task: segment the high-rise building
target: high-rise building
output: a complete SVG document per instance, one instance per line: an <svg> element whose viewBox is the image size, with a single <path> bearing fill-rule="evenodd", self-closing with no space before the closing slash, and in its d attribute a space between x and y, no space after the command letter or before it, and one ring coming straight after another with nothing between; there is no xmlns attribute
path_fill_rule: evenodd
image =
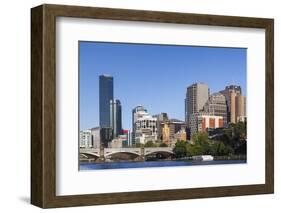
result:
<svg viewBox="0 0 281 213"><path fill-rule="evenodd" d="M135 140L136 126L135 124L138 119L144 116L148 115L147 110L142 106L139 106L135 107L132 111L132 144L133 146L136 142Z"/></svg>
<svg viewBox="0 0 281 213"><path fill-rule="evenodd" d="M207 84L203 83L195 83L188 87L187 88L186 92L185 105L185 121L189 127L190 125L190 117L191 115L200 111L204 109L203 108L205 104L208 100L209 96L209 89Z"/></svg>
<svg viewBox="0 0 281 213"><path fill-rule="evenodd" d="M237 96L236 97L236 122L240 122L238 121L244 122L246 119L246 97L241 95Z"/></svg>
<svg viewBox="0 0 281 213"><path fill-rule="evenodd" d="M149 141L156 141L157 139L157 127L156 122L157 124L157 118L155 118L148 114L147 110L142 106L138 106L133 109L132 114L132 130L133 128L132 137L132 144L141 143L143 144Z"/></svg>
<svg viewBox="0 0 281 213"><path fill-rule="evenodd" d="M153 115L152 117L157 119L156 123L157 129L157 138L158 140L162 140L162 129L161 124L166 121L168 121L168 117L167 113L161 113L159 114Z"/></svg>
<svg viewBox="0 0 281 213"><path fill-rule="evenodd" d="M113 136L116 137L121 134L122 134L122 110L121 103L118 99L116 100L110 100L110 126L113 130Z"/></svg>
<svg viewBox="0 0 281 213"><path fill-rule="evenodd" d="M99 78L99 121L100 127L110 127L110 100L113 100L113 78L112 76L104 75L100 75Z"/></svg>
<svg viewBox="0 0 281 213"><path fill-rule="evenodd" d="M226 86L224 90L219 93L221 93L225 96L227 105L227 111L228 117L227 121L231 123L235 123L242 118L244 119L246 116L246 100L245 96L242 96L242 91L240 86L232 85L228 86Z"/></svg>
<svg viewBox="0 0 281 213"><path fill-rule="evenodd" d="M92 143L91 134L91 130L82 130L84 131L80 131L80 138L79 142L80 142L79 144L80 148L91 148L93 146Z"/></svg>
<svg viewBox="0 0 281 213"><path fill-rule="evenodd" d="M112 141L113 137L113 131L111 127L103 127L100 129L100 133L101 145L104 147L108 147L108 144Z"/></svg>
<svg viewBox="0 0 281 213"><path fill-rule="evenodd" d="M135 142L138 143L144 144L149 141L151 141L155 142L157 139L157 128L156 123L157 119L152 117L151 115L147 115L140 118L139 117L135 123Z"/></svg>
<svg viewBox="0 0 281 213"><path fill-rule="evenodd" d="M195 133L207 131L207 129L211 129L222 128L223 126L223 117L221 116L217 116L207 113L203 112L199 112L191 115L190 119L191 121L190 132L191 130L191 135L192 137Z"/></svg>
<svg viewBox="0 0 281 213"><path fill-rule="evenodd" d="M221 116L223 117L223 125L225 126L227 123L227 108L226 99L224 95L220 93L215 93L211 95L210 95L209 99L204 106L204 112L206 112L212 115Z"/></svg>

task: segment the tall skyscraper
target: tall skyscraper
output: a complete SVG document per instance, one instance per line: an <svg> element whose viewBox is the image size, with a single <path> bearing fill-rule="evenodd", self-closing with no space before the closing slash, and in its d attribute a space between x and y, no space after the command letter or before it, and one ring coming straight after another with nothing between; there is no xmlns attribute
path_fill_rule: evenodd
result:
<svg viewBox="0 0 281 213"><path fill-rule="evenodd" d="M116 100L110 100L110 125L113 130L113 136L116 137L121 134L122 134L122 110L121 103L118 99Z"/></svg>
<svg viewBox="0 0 281 213"><path fill-rule="evenodd" d="M213 93L215 94L210 95L209 99L204 106L204 112L206 112L210 114L210 115L221 116L223 117L223 125L225 126L227 123L227 108L226 99L224 95L220 93Z"/></svg>
<svg viewBox="0 0 281 213"><path fill-rule="evenodd" d="M113 132L111 127L103 127L101 128L100 129L100 136L101 146L107 148L109 144L112 140L113 138L112 132Z"/></svg>
<svg viewBox="0 0 281 213"><path fill-rule="evenodd" d="M205 104L208 100L209 96L209 89L207 84L203 83L195 83L188 87L187 88L186 92L185 105L185 121L187 124L189 128L190 124L190 117L191 115L200 111L204 109L203 108Z"/></svg>
<svg viewBox="0 0 281 213"><path fill-rule="evenodd" d="M232 85L228 86L226 86L224 90L219 93L221 93L226 97L227 107L228 117L227 121L231 123L235 123L240 120L242 120L243 121L246 115L246 97L244 96L242 96L242 91L240 86Z"/></svg>
<svg viewBox="0 0 281 213"><path fill-rule="evenodd" d="M113 78L112 76L104 75L100 75L99 78L99 121L100 127L109 127L111 126L110 121L110 100L113 100Z"/></svg>
<svg viewBox="0 0 281 213"><path fill-rule="evenodd" d="M241 95L237 96L236 97L236 122L240 121L244 122L246 117L246 97Z"/></svg>

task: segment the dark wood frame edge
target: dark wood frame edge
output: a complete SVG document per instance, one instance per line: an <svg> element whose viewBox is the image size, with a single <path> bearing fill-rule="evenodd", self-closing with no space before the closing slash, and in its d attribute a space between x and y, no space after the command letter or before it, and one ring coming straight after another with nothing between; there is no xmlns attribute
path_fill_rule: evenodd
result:
<svg viewBox="0 0 281 213"><path fill-rule="evenodd" d="M274 193L274 76L274 20L272 19L226 16L192 14L135 10L104 8L83 7L59 5L46 5L46 4L31 9L31 203L42 208L109 204L141 202L172 200L213 197L247 195L260 194ZM241 27L258 28L263 28L266 32L266 136L266 183L258 185L228 186L188 189L179 189L152 191L113 193L82 195L56 196L56 164L55 139L56 131L55 127L56 110L55 87L56 89L55 66L55 33L56 17L60 16L67 17L107 19L116 20L139 21L186 24Z"/></svg>

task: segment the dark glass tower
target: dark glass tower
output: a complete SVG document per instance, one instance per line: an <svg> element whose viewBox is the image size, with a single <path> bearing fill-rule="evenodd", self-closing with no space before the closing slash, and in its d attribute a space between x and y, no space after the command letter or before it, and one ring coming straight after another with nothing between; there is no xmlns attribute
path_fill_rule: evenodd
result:
<svg viewBox="0 0 281 213"><path fill-rule="evenodd" d="M100 127L111 127L110 118L110 101L113 100L113 78L112 76L104 75L100 75L99 78L99 119Z"/></svg>
<svg viewBox="0 0 281 213"><path fill-rule="evenodd" d="M122 134L122 109L120 100L116 99L118 100L113 101L112 99L110 102L110 112L111 118L110 116L111 123L111 127L113 130L113 136L116 137L121 134Z"/></svg>

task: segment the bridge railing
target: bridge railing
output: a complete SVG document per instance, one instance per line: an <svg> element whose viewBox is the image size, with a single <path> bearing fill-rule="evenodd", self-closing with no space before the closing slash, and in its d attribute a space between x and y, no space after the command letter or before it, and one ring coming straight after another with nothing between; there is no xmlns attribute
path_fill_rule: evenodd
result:
<svg viewBox="0 0 281 213"><path fill-rule="evenodd" d="M136 148L132 147L130 148L104 148L102 153L101 151L101 148L82 148L80 149L80 153L85 153L99 155L109 155L115 153L124 153L122 152L134 153L140 155L144 155L155 152L166 152L173 153L173 148L169 147L154 147Z"/></svg>
<svg viewBox="0 0 281 213"><path fill-rule="evenodd" d="M135 148L131 147L133 148L104 148L105 153L107 151L122 152L130 151L129 152L135 151L139 151L142 149L140 148Z"/></svg>

